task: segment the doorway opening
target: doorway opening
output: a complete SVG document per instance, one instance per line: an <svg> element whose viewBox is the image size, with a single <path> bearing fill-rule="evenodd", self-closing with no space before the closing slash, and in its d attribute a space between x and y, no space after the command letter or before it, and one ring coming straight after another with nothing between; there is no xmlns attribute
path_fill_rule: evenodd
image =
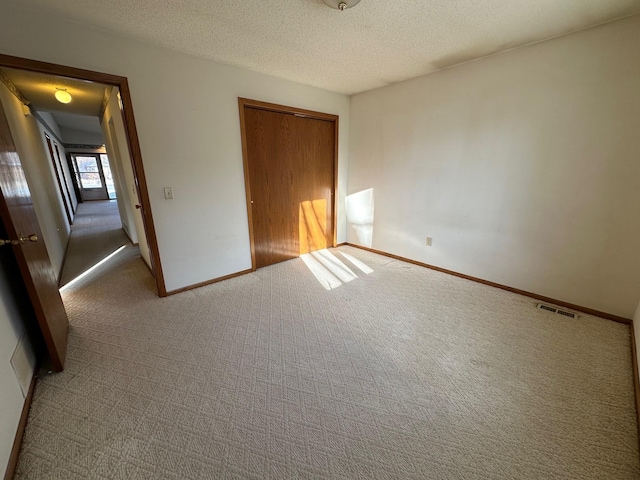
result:
<svg viewBox="0 0 640 480"><path fill-rule="evenodd" d="M71 224L79 203L86 201L115 199L120 195L132 208L120 209L120 216L128 215L129 231L125 230L130 239L137 231L145 240L146 257L145 262L155 278L157 293L161 296L166 296L166 291L140 149L128 81L124 77L0 54L0 71L13 70L55 78L70 85L81 83L88 88L97 85L103 86L104 95L98 117L100 121L94 120L104 132L102 145L87 145L80 141L62 142L60 138L50 139L53 144L52 157L59 161L60 181L59 187L63 199L68 203L67 209ZM60 148L67 152L67 162L61 161ZM122 169L116 168L118 163L128 166L129 176ZM132 186L129 188L115 188L119 184ZM70 178L66 180L64 166ZM81 116L88 112L79 112ZM117 152L113 149L123 149Z"/></svg>
<svg viewBox="0 0 640 480"><path fill-rule="evenodd" d="M72 166L82 201L101 200L111 200L116 199L116 190L114 182L113 175L107 154L77 153L71 153Z"/></svg>

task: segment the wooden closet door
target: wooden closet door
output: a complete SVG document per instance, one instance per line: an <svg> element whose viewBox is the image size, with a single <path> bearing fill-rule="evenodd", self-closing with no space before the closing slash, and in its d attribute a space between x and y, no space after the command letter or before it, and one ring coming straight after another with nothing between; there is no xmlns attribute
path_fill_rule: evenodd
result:
<svg viewBox="0 0 640 480"><path fill-rule="evenodd" d="M333 237L334 129L334 122L300 117L294 115L244 106L246 148L251 199L250 203L256 268L262 267L297 257L301 254L331 246Z"/></svg>
<svg viewBox="0 0 640 480"><path fill-rule="evenodd" d="M298 245L296 232L297 212L293 211L292 206L295 202L293 172L295 161L294 116L263 110L247 108L245 114L250 183L255 255L257 268L294 258L298 255Z"/></svg>
<svg viewBox="0 0 640 480"><path fill-rule="evenodd" d="M295 190L298 203L298 253L302 254L330 247L333 243L333 196L334 174L333 168L334 144L334 122L309 118L295 117L296 121L297 143L297 157Z"/></svg>

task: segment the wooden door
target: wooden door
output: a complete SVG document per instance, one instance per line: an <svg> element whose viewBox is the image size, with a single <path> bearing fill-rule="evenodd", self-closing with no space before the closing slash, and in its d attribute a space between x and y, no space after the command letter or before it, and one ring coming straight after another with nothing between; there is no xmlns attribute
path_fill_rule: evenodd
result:
<svg viewBox="0 0 640 480"><path fill-rule="evenodd" d="M62 160L59 152L58 143L53 143L56 155L58 166L59 164L60 171L64 184L68 200L69 200L69 204L74 215L76 214L76 209L73 203L72 195L71 194L68 183L65 173Z"/></svg>
<svg viewBox="0 0 640 480"><path fill-rule="evenodd" d="M54 152L52 144L49 135L45 134L45 138L47 145L50 157L53 165L54 171L59 189L63 202L65 210L69 225L73 225L73 219L71 213L70 203L67 202L67 198L63 190L61 178L61 172L63 176L64 172L59 170L54 156ZM68 202L71 202L70 197Z"/></svg>
<svg viewBox="0 0 640 480"><path fill-rule="evenodd" d="M298 245L299 255L333 246L334 230L334 154L335 125L329 121L295 116L297 153L296 198L298 205Z"/></svg>
<svg viewBox="0 0 640 480"><path fill-rule="evenodd" d="M0 217L11 244L1 246L0 248L12 248L23 278L15 280L24 282L36 315L54 370L59 371L63 369L67 345L68 319L57 286L57 280L44 244L20 158L16 150L1 101L0 104Z"/></svg>
<svg viewBox="0 0 640 480"><path fill-rule="evenodd" d="M297 257L301 254L333 246L334 230L335 138L336 120L314 118L244 105L243 117L246 171L250 196L249 202L255 269Z"/></svg>

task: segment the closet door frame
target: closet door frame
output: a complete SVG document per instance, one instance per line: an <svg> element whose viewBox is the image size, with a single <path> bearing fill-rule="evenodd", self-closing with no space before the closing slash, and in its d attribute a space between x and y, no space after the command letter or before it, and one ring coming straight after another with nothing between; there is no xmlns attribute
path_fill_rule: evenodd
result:
<svg viewBox="0 0 640 480"><path fill-rule="evenodd" d="M247 210L251 253L252 271L256 271L256 264L255 241L252 213L251 200L251 191L245 115L245 108L260 109L279 113L290 114L301 117L322 120L332 122L334 126L333 169L333 188L331 198L332 224L333 234L331 247L335 247L337 240L337 204L336 200L337 186L338 162L338 150L339 140L338 136L339 126L339 116L337 115L313 111L287 106L275 104L239 97L238 99L241 133L245 186L245 191Z"/></svg>

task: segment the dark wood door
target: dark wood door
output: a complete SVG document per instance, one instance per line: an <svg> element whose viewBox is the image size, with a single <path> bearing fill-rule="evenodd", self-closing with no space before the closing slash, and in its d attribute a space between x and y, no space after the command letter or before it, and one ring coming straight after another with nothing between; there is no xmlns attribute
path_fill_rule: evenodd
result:
<svg viewBox="0 0 640 480"><path fill-rule="evenodd" d="M52 143L49 136L45 134L45 138L47 145L49 153L53 166L58 186L63 202L65 209L66 214L69 224L72 226L73 220L70 207L62 187L61 174L64 175L64 171L60 172L54 156L54 152L53 148Z"/></svg>
<svg viewBox="0 0 640 480"><path fill-rule="evenodd" d="M333 246L333 223L335 122L245 106L244 117L246 152L249 180L251 217L253 225L253 242L256 268L287 260L308 252Z"/></svg>
<svg viewBox="0 0 640 480"><path fill-rule="evenodd" d="M44 244L20 158L17 153L1 101L0 103L0 217L8 237L13 243L0 248L11 248L16 258L22 278L15 281L23 281L28 293L51 360L52 368L56 371L63 370L67 345L68 327L68 319L57 286L57 280Z"/></svg>

